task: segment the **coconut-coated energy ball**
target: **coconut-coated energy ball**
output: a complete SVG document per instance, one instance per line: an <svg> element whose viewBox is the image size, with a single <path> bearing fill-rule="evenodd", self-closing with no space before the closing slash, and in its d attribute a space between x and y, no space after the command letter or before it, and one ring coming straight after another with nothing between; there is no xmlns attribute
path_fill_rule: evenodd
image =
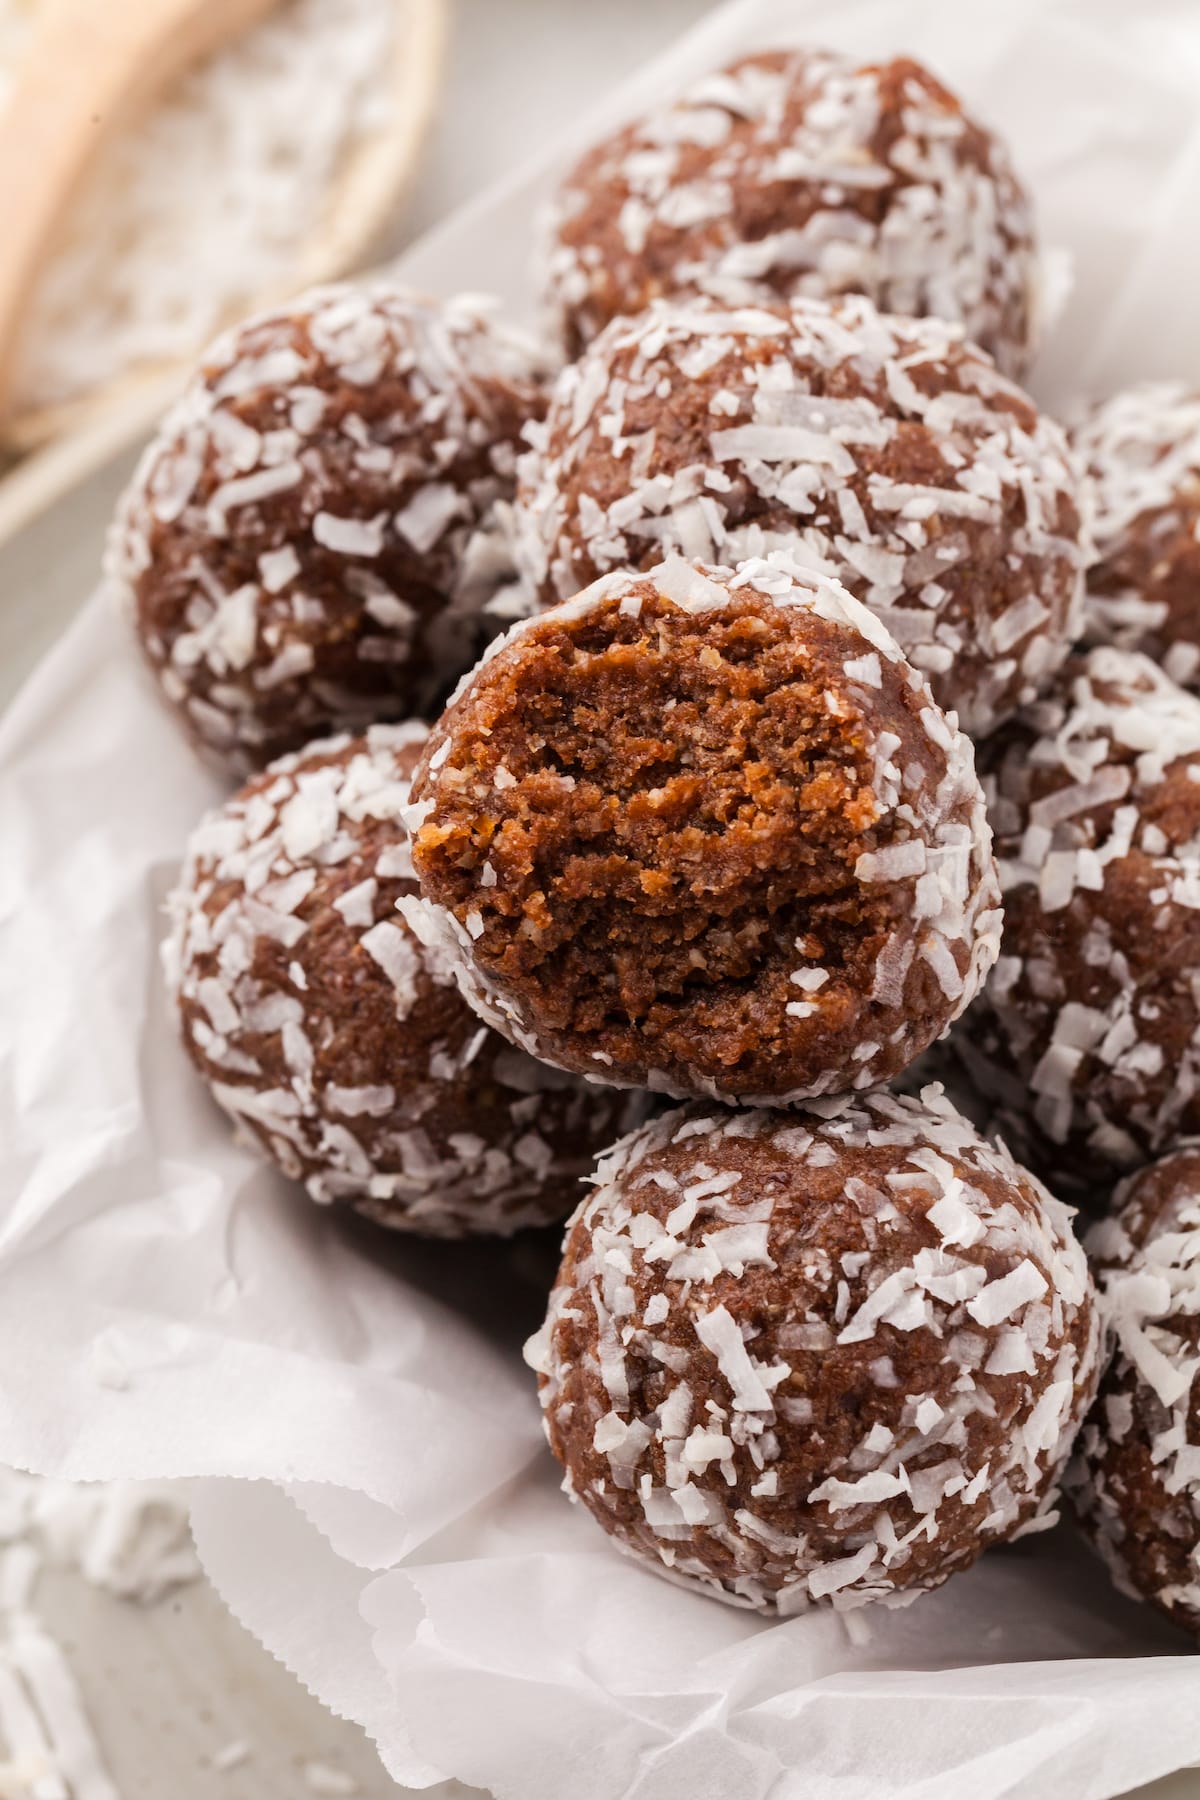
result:
<svg viewBox="0 0 1200 1800"><path fill-rule="evenodd" d="M880 1091L823 1103L815 1113L733 1112L698 1104L665 1115L618 1144L600 1164L596 1187L571 1220L545 1326L525 1352L538 1373L549 1443L566 1470L564 1486L623 1548L658 1570L726 1600L788 1615L822 1602L845 1610L872 1601L901 1605L971 1564L983 1549L1053 1522L1057 1477L1095 1389L1099 1329L1089 1274L1066 1208L955 1112L935 1084L919 1099Z"/></svg>
<svg viewBox="0 0 1200 1800"><path fill-rule="evenodd" d="M218 1102L247 1136L319 1203L344 1202L389 1226L433 1236L499 1234L561 1218L569 1211L597 1151L646 1115L642 1096L618 1095L541 1066L483 1026L462 1000L445 965L413 936L402 913L417 891L402 812L428 728L412 723L373 727L365 736L324 739L258 774L193 832L180 885L170 901L174 927L163 953L185 1047Z"/></svg>
<svg viewBox="0 0 1200 1800"><path fill-rule="evenodd" d="M1087 1239L1116 1351L1082 1432L1064 1484L1077 1519L1124 1593L1151 1601L1182 1627L1200 1635L1200 1144L1192 1142L1133 1176L1119 1189L1116 1213L1094 1226Z"/></svg>
<svg viewBox="0 0 1200 1800"><path fill-rule="evenodd" d="M700 292L735 306L777 298L864 293L887 311L955 320L1007 370L1019 374L1029 359L1037 329L1038 264L1030 205L1002 141L963 112L960 102L926 68L906 57L864 67L843 56L810 49L757 54L695 80L683 94L589 151L565 182L548 223L546 291L573 356L615 315L637 313L657 297Z"/></svg>
<svg viewBox="0 0 1200 1800"><path fill-rule="evenodd" d="M986 783L1004 894L1004 948L987 986L997 1064L1012 1069L1028 1085L1033 1123L1078 1176L1103 1185L1200 1127L1200 698L1181 690L1144 656L1103 645L1071 660L1054 690L988 746Z"/></svg>
<svg viewBox="0 0 1200 1800"><path fill-rule="evenodd" d="M1028 1078L1020 1074L1009 1057L985 995L980 997L943 1038L934 1044L891 1085L906 1093L919 1093L932 1081L940 1084L955 1107L988 1139L999 1138L1016 1160L1060 1198L1091 1217L1103 1211L1109 1203L1114 1174L1083 1159L1080 1163L1069 1148L1055 1143L1036 1121Z"/></svg>
<svg viewBox="0 0 1200 1800"><path fill-rule="evenodd" d="M1091 639L1145 652L1183 686L1200 687L1200 393L1179 383L1148 383L1125 390L1095 408L1074 432L1075 447L1090 482L1096 559L1088 572L1087 627Z"/></svg>
<svg viewBox="0 0 1200 1800"><path fill-rule="evenodd" d="M1040 690L1080 633L1084 560L1076 479L1062 431L947 323L880 315L868 301L852 295L835 302L724 310L700 302L662 303L632 320L617 320L561 378L518 477L517 554L527 583L543 604L566 598L610 568L650 566L669 550L728 565L778 548L844 585L881 617L946 710L957 710L964 729L981 736Z"/></svg>
<svg viewBox="0 0 1200 1800"><path fill-rule="evenodd" d="M208 760L241 774L327 730L350 729L420 711L470 664L482 641L476 616L500 580L496 503L511 498L517 439L544 399L529 349L493 327L472 302L431 302L389 285L323 288L220 338L147 450L118 510L107 549L107 581L135 628L162 692Z"/></svg>
<svg viewBox="0 0 1200 1800"><path fill-rule="evenodd" d="M970 1002L997 952L1000 928L991 841L969 741L948 721L880 623L836 584L777 563L749 562L735 572L674 559L648 573L608 576L575 600L517 625L462 683L432 735L413 786L414 856L432 938L457 965L464 992L483 1017L539 1058L597 1079L684 1095L786 1101L876 1082L902 1069Z"/></svg>

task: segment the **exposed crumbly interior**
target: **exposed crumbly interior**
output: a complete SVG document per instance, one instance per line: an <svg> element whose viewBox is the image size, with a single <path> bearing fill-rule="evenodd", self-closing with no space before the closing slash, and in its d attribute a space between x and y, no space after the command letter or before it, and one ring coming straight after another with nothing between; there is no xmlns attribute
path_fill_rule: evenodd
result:
<svg viewBox="0 0 1200 1800"><path fill-rule="evenodd" d="M373 728L365 737L325 740L256 777L194 831L180 887L171 898L174 928L164 954L186 1048L218 1101L246 1135L321 1202L344 1201L386 1224L432 1236L502 1233L563 1217L578 1198L578 1180L611 1137L645 1115L641 1098L594 1088L536 1063L483 1026L463 1001L444 962L417 942L396 907L417 891L402 813L428 728L411 724Z"/></svg>
<svg viewBox="0 0 1200 1800"><path fill-rule="evenodd" d="M745 599L713 619L685 613L650 594L636 616L549 625L508 670L497 668L470 721L458 722L456 751L441 773L444 802L420 835L424 865L460 871L469 897L485 859L496 873L488 910L510 924L495 955L497 978L537 984L542 1022L553 1032L583 1033L601 1046L628 1021L662 1045L668 1059L678 1011L696 1006L719 1063L734 1065L773 1047L759 1042L757 987L767 980L770 1008L781 1017L789 973L800 959L845 970L858 986L892 920L883 894L860 891L853 867L872 842L876 815L867 721L850 710L831 712L824 702L826 656L837 649L837 629L820 623L799 660L792 620ZM489 807L499 767L508 772L499 807ZM456 808L452 770L463 777Z"/></svg>
<svg viewBox="0 0 1200 1800"><path fill-rule="evenodd" d="M1087 1239L1115 1349L1095 1404L1079 1436L1065 1484L1076 1517L1123 1592L1152 1602L1184 1628L1200 1634L1200 1146L1192 1142L1130 1178L1117 1194L1113 1215L1094 1226Z"/></svg>
<svg viewBox="0 0 1200 1800"><path fill-rule="evenodd" d="M119 508L107 549L106 574L115 599L128 611L164 694L210 759L242 772L329 729L356 728L423 709L459 675L483 641L477 614L507 568L494 508L512 493L517 440L543 402L536 364L528 349L493 329L470 302L429 302L389 285L321 289L220 339L147 451Z"/></svg>
<svg viewBox="0 0 1200 1800"><path fill-rule="evenodd" d="M759 54L697 78L683 94L589 151L566 181L547 222L546 289L572 356L617 314L635 314L657 297L700 292L737 306L778 298L862 292L888 311L956 320L1007 369L1019 373L1029 356L1036 329L1037 258L1030 205L1001 141L964 113L958 99L909 57L866 67L825 51L798 50Z"/></svg>
<svg viewBox="0 0 1200 1800"><path fill-rule="evenodd" d="M525 1354L539 1373L549 1443L566 1468L565 1487L623 1547L662 1571L735 1602L790 1614L824 1601L845 1609L875 1600L899 1605L969 1564L988 1545L1053 1522L1056 1479L1096 1385L1099 1329L1087 1268L1065 1208L953 1110L935 1085L918 1100L883 1091L822 1103L818 1113L730 1112L699 1103L667 1115L619 1144L600 1165L597 1187L571 1223L546 1323Z"/></svg>
<svg viewBox="0 0 1200 1800"><path fill-rule="evenodd" d="M602 1078L753 1097L865 1084L904 1065L963 1004L974 953L976 884L987 862L986 832L968 759L893 646L881 656L845 614L797 605L790 577L763 567L760 576L700 575L701 605L680 604L654 578L619 580L610 594L542 615L481 666L446 713L414 790L421 815L413 847L424 896L450 913L485 987L510 1002L527 1048ZM782 603L755 583L782 581ZM916 904L914 881L929 876Z"/></svg>
<svg viewBox="0 0 1200 1800"><path fill-rule="evenodd" d="M911 662L927 676L936 697L973 735L983 734L1042 688L1081 631L1084 563L1077 480L1062 431L949 324L881 316L865 299L731 310L697 302L662 303L636 319L618 319L557 382L545 422L530 429L531 450L519 463L516 543L524 580L543 605L568 598L609 569L650 567L668 551L728 565L775 550L838 580L882 618Z"/></svg>
<svg viewBox="0 0 1200 1800"><path fill-rule="evenodd" d="M1101 646L1071 661L1053 691L988 748L989 814L996 832L1005 910L1003 950L986 988L995 1039L977 1044L984 1068L991 1054L1027 1084L1033 1124L1081 1179L1103 1186L1200 1126L1200 1005L1196 982L1200 951L1200 704L1141 655Z"/></svg>
<svg viewBox="0 0 1200 1800"><path fill-rule="evenodd" d="M1087 629L1090 640L1141 651L1160 663L1173 679L1194 689L1200 685L1200 394L1182 383L1145 383L1122 391L1095 408L1074 430L1074 446L1089 478L1092 504L1090 522L1096 554L1088 573Z"/></svg>

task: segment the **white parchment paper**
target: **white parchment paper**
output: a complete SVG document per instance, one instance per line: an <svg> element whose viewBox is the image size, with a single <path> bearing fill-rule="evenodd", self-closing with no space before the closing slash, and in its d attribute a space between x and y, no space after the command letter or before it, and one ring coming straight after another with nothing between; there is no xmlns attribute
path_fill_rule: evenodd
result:
<svg viewBox="0 0 1200 1800"><path fill-rule="evenodd" d="M217 796L145 686L123 628L93 601L32 682L0 731L0 1461L63 1477L191 1478L201 1558L234 1610L328 1705L365 1725L395 1777L418 1788L453 1774L509 1800L952 1800L1051 1795L1098 1800L1200 1758L1200 1667L1173 1629L1123 1600L1065 1530L997 1555L907 1612L763 1622L672 1588L627 1562L559 1495L518 1344L539 1318L554 1259L553 1241L465 1247L394 1242L318 1211L234 1145L177 1048L156 969L161 904L192 821ZM1070 251L1075 284L1032 384L1049 405L1146 375L1199 375L1200 15L1193 0L753 0L725 8L579 130L578 144L704 67L785 38L924 56L1010 137L1039 202L1045 240ZM407 276L432 290L489 289L527 318L529 220L571 144L450 222L404 260Z"/></svg>

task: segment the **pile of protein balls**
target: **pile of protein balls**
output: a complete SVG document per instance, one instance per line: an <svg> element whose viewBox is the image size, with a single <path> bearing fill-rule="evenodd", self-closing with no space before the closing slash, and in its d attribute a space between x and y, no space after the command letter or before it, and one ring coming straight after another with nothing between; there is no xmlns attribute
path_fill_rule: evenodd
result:
<svg viewBox="0 0 1200 1800"><path fill-rule="evenodd" d="M1037 339L1039 262L1028 200L1003 146L923 67L792 51L746 58L590 151L562 187L541 255L558 351L501 330L477 303L429 301L387 284L322 289L221 339L149 448L114 524L107 570L168 704L205 757L245 785L195 829L172 910L167 966L185 1046L223 1109L310 1196L425 1235L501 1234L572 1215L546 1325L529 1347L564 1484L626 1551L721 1598L779 1612L910 1600L996 1544L1053 1523L1059 1487L1121 1584L1200 1630L1200 393L1157 385L1114 396L1068 435L1016 385ZM1090 1275L1067 1199L1092 1213Z"/></svg>

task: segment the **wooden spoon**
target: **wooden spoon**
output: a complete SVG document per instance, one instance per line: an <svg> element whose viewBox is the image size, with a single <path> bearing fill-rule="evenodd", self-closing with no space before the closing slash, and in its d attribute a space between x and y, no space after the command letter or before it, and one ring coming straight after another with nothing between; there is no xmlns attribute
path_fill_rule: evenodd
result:
<svg viewBox="0 0 1200 1800"><path fill-rule="evenodd" d="M43 0L36 10L33 40L20 65L14 88L0 118L0 219L3 223L3 247L0 256L0 420L7 413L14 351L32 290L101 142L189 66L217 50L262 18L276 0Z"/></svg>

